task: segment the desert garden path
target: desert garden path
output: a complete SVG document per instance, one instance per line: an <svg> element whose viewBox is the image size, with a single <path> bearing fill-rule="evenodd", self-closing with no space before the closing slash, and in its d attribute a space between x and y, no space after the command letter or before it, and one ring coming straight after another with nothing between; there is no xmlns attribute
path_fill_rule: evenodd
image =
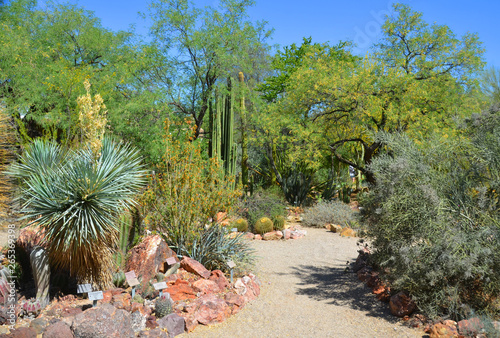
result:
<svg viewBox="0 0 500 338"><path fill-rule="evenodd" d="M307 236L301 239L284 241L251 241L259 257L256 264L256 274L262 283L260 296L248 304L237 314L229 318L223 323L207 327L199 326L191 333L178 337L231 337L246 338L275 337L399 337L422 337L423 331L408 328L400 324L397 319L391 316L387 304L379 302L368 288L358 281L354 273L345 271L347 261L353 261L357 256L357 239L341 237L324 229L315 229L307 228Z"/></svg>

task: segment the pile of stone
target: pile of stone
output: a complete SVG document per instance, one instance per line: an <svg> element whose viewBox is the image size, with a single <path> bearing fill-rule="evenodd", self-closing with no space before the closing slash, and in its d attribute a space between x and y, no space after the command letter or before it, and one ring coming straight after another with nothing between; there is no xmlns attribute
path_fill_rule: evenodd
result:
<svg viewBox="0 0 500 338"><path fill-rule="evenodd" d="M80 296L68 295L54 300L35 318L18 318L16 325L12 327L5 325L0 326L0 337L149 337L172 337L186 331L190 332L198 325L208 325L222 322L229 316L238 312L250 301L260 295L260 283L255 275L249 274L230 283L222 271L218 270L210 271L198 262L188 257L178 260L176 253L171 250L159 235L147 236L142 242L131 250L126 266L128 271L133 270L145 285L160 272L166 272L170 267L164 262L171 257L176 257L180 266L175 273L165 277L166 288L160 291L169 294L173 302L172 313L157 319L154 309L154 298L158 296L158 290L138 302L131 295L132 289L116 288L104 291L102 299L93 307L92 302ZM146 287L138 286L137 293L148 292ZM0 316L8 309L0 309Z"/></svg>
<svg viewBox="0 0 500 338"><path fill-rule="evenodd" d="M285 239L283 240L297 239L301 238L307 235L307 232L308 231L293 227L290 227L282 231L278 230L269 232L262 235L252 233L248 232L244 235L247 239L254 240L276 240Z"/></svg>

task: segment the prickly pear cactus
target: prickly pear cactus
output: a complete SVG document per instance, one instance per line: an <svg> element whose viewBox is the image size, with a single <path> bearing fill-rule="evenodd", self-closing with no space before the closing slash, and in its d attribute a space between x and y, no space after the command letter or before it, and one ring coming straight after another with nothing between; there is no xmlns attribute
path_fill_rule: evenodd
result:
<svg viewBox="0 0 500 338"><path fill-rule="evenodd" d="M29 317L37 317L40 313L42 309L42 305L39 299L33 299L33 298L26 302L22 305L23 315Z"/></svg>
<svg viewBox="0 0 500 338"><path fill-rule="evenodd" d="M49 293L50 271L48 256L46 252L43 248L36 246L32 251L30 255L30 261L37 290L36 298L40 303L42 310L49 302Z"/></svg>
<svg viewBox="0 0 500 338"><path fill-rule="evenodd" d="M155 309L156 317L158 318L162 318L167 315L173 312L173 303L168 293L166 293L156 299L155 304Z"/></svg>

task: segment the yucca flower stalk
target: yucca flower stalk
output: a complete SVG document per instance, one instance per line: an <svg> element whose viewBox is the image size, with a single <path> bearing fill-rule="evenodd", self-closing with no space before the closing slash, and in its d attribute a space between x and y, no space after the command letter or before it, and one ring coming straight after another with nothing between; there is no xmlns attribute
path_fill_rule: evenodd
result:
<svg viewBox="0 0 500 338"><path fill-rule="evenodd" d="M133 197L144 183L145 174L138 151L129 146L104 137L98 155L91 146L77 151L66 151L54 143L38 140L26 148L19 162L10 168L9 173L20 180L21 197L23 218L31 220L30 224L38 224L45 232L45 240L52 264L56 267L69 270L80 281L90 282L103 287L110 285L113 265L113 254L116 249L118 234L118 217L121 212L134 204Z"/></svg>

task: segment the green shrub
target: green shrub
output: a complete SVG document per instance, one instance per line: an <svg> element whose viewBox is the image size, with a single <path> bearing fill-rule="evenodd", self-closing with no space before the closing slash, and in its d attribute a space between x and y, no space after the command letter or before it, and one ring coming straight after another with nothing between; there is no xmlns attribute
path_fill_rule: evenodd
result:
<svg viewBox="0 0 500 338"><path fill-rule="evenodd" d="M306 210L303 216L303 224L307 226L316 227L323 227L327 224L337 224L343 226L350 226L350 224L356 220L356 215L347 204L337 201L321 201L314 206L307 209Z"/></svg>
<svg viewBox="0 0 500 338"><path fill-rule="evenodd" d="M282 215L278 215L273 218L273 224L274 230L283 230L285 225L285 217Z"/></svg>
<svg viewBox="0 0 500 338"><path fill-rule="evenodd" d="M407 290L416 301L420 309L429 316L449 316L455 319L467 318L474 313L496 316L500 314L500 306L493 301L500 297L500 243L499 196L497 192L500 187L500 119L489 115L472 119L469 123L470 142L459 140L435 140L420 147L405 136L383 134L378 136L380 142L387 145L391 153L374 159L369 167L376 175L377 184L362 200L375 253L373 259L385 271L395 290Z"/></svg>
<svg viewBox="0 0 500 338"><path fill-rule="evenodd" d="M269 190L261 191L255 193L251 196L246 198L243 202L238 211L239 214L246 218L251 225L255 224L261 217L267 217L272 219L279 215L286 215L286 203L283 198L274 193L270 188Z"/></svg>
<svg viewBox="0 0 500 338"><path fill-rule="evenodd" d="M273 230L273 223L270 218L264 217L260 219L254 224L254 227L255 233L263 235L262 234L269 232Z"/></svg>
<svg viewBox="0 0 500 338"><path fill-rule="evenodd" d="M238 232L247 232L248 228L248 221L242 218L240 218L233 222L232 227L233 227L237 228Z"/></svg>
<svg viewBox="0 0 500 338"><path fill-rule="evenodd" d="M115 287L119 288L123 288L125 285L126 279L125 275L123 271L118 271L113 275L112 282Z"/></svg>

